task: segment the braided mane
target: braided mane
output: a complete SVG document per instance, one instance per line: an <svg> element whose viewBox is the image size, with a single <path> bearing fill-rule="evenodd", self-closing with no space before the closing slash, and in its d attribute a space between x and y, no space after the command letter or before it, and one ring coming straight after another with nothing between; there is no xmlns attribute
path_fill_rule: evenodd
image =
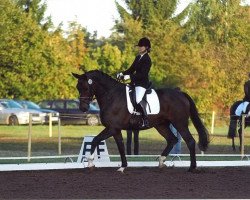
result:
<svg viewBox="0 0 250 200"><path fill-rule="evenodd" d="M97 81L102 84L105 85L109 86L107 87L112 87L120 85L125 85L119 82L115 79L113 78L109 75L99 70L92 70L85 73L87 76L87 77L91 78L96 81Z"/></svg>

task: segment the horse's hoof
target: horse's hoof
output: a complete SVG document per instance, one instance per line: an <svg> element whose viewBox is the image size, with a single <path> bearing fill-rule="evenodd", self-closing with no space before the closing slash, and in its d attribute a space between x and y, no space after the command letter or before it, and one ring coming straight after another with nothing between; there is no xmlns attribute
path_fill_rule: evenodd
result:
<svg viewBox="0 0 250 200"><path fill-rule="evenodd" d="M162 169L167 168L167 165L166 164L162 164L158 166L161 170Z"/></svg>
<svg viewBox="0 0 250 200"><path fill-rule="evenodd" d="M164 156L160 156L156 159L159 161L159 166L158 164L159 168L165 168L166 166L164 163L166 159L166 157Z"/></svg>
<svg viewBox="0 0 250 200"><path fill-rule="evenodd" d="M170 165L166 167L169 169L173 169L175 167L173 163Z"/></svg>
<svg viewBox="0 0 250 200"><path fill-rule="evenodd" d="M89 160L88 163L88 168L95 167L95 166L92 160Z"/></svg>
<svg viewBox="0 0 250 200"><path fill-rule="evenodd" d="M90 172L94 171L95 167L95 165L94 165L90 167L88 167L89 171L92 171Z"/></svg>
<svg viewBox="0 0 250 200"><path fill-rule="evenodd" d="M88 164L88 166L86 167L91 168L96 166L92 163L93 164Z"/></svg>
<svg viewBox="0 0 250 200"><path fill-rule="evenodd" d="M189 168L188 172L195 173L193 174L197 174L201 173L201 170L200 170L196 168Z"/></svg>
<svg viewBox="0 0 250 200"><path fill-rule="evenodd" d="M175 167L174 164L170 165L162 164L164 165L158 166L160 170L161 169L173 169Z"/></svg>
<svg viewBox="0 0 250 200"><path fill-rule="evenodd" d="M121 167L116 171L119 172L124 173L125 167Z"/></svg>

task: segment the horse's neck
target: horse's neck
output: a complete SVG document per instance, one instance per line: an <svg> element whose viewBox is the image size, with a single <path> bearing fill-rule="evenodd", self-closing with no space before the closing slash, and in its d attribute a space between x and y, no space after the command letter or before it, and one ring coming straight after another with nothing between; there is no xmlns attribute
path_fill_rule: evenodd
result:
<svg viewBox="0 0 250 200"><path fill-rule="evenodd" d="M114 91L125 91L125 86L124 84L120 84L113 81L113 82L112 83L108 81L112 81L112 80L105 81L103 80L98 82L97 83L95 86L95 95L97 100L100 107L100 108L104 107L108 102L109 105L109 99L114 98L114 93L117 93Z"/></svg>
<svg viewBox="0 0 250 200"><path fill-rule="evenodd" d="M101 86L97 85L95 91L95 93L96 99L98 103L100 108L103 106L103 102L105 102L105 99L109 92L110 91L104 90L106 89Z"/></svg>

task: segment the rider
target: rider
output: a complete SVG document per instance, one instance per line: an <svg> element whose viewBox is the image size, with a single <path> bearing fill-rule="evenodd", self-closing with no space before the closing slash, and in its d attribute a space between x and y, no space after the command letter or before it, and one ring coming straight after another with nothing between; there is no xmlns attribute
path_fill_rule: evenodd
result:
<svg viewBox="0 0 250 200"><path fill-rule="evenodd" d="M248 75L249 76L249 80L245 82L244 87L244 91L245 95L243 99L243 101L245 101L250 102L250 71Z"/></svg>
<svg viewBox="0 0 250 200"><path fill-rule="evenodd" d="M118 74L117 77L119 79L123 79L128 80L126 79L131 79L131 83L135 85L136 97L136 102L142 109L143 122L144 122L142 126L146 128L149 124L148 123L148 119L146 110L146 106L143 102L142 100L147 88L149 85L149 73L151 66L151 60L149 54L151 48L151 44L149 39L145 37L144 37L142 38L141 38L136 46L138 46L139 55L137 55L134 61L130 67L130 68L125 71Z"/></svg>

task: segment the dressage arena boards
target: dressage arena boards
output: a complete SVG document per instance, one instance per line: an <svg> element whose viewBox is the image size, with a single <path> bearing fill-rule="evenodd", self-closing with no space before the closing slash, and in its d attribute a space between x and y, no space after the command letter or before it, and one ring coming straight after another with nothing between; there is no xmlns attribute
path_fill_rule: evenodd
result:
<svg viewBox="0 0 250 200"><path fill-rule="evenodd" d="M0 167L0 171L17 171L38 170L48 170L71 169L82 169L87 167L87 162L80 163L78 162L69 162L67 163L42 163L20 164L1 164ZM240 160L241 155L232 154L232 155L225 154L224 156L239 156L239 161L197 161L197 167L223 167L250 166L250 161L249 159L250 155L246 155L244 156L245 160ZM138 162L128 162L128 167L157 167L158 165L158 161L142 161ZM178 160L174 160L168 161L165 162L166 166L171 167L184 167L188 168L190 165L190 161L183 161L179 159ZM106 162L94 161L95 166L98 167L113 167L117 168L120 167L121 163L120 161L110 162ZM219 155L204 155L207 156L221 156ZM113 157L117 157L119 156L115 156Z"/></svg>

